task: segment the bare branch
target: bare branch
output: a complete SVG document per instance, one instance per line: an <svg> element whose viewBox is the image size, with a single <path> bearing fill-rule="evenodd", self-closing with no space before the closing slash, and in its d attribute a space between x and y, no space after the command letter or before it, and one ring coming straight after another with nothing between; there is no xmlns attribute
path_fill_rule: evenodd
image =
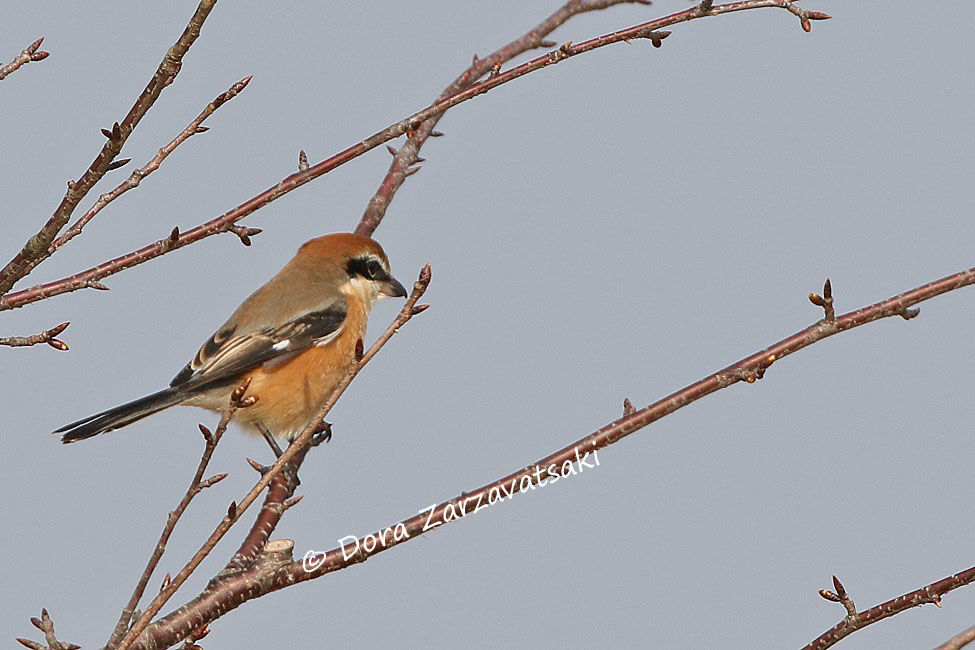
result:
<svg viewBox="0 0 975 650"><path fill-rule="evenodd" d="M271 187L220 216L181 234L175 243L167 246L157 242L66 278L37 286L0 297L0 311L16 308L35 301L88 287L91 280L96 281L212 235L228 231L234 223L287 193L371 150L405 133L414 134L423 122L457 105L532 72L561 62L573 56L612 44L637 39L647 39L657 43L668 34L659 30L663 27L685 22L698 18L754 9L769 8L789 9L794 4L789 0L747 0L739 2L714 6L704 14L696 7L577 44L568 43L544 55L479 82L389 126L339 153L305 170L290 175ZM826 14L815 14L822 19Z"/></svg>
<svg viewBox="0 0 975 650"><path fill-rule="evenodd" d="M105 174L129 136L159 96L163 89L174 80L180 69L183 57L199 35L202 26L217 0L202 0L177 42L169 49L148 84L121 123L115 122L100 152L78 180L69 182L68 190L58 207L42 228L26 242L21 250L0 272L0 295L7 293L15 283L27 275L37 263L50 255L50 245L69 219L73 211L90 190Z"/></svg>
<svg viewBox="0 0 975 650"><path fill-rule="evenodd" d="M522 36L505 45L483 59L475 57L472 64L439 95L436 101L442 101L471 85L485 74L500 68L501 64L514 58L527 51L541 47L552 47L556 44L543 39L575 15L587 12L602 10L618 4L634 3L634 0L602 0L582 2L578 0L569 0L550 16ZM356 229L356 233L371 236L379 225L393 196L408 176L415 172L410 171L413 165L421 160L418 156L420 148L433 133L442 113L425 120L413 130L404 146L398 150L388 147L393 158L388 171L374 195L370 200Z"/></svg>
<svg viewBox="0 0 975 650"><path fill-rule="evenodd" d="M49 52L38 50L44 39L42 36L26 48L8 64L0 68L0 80L2 80L28 62L40 61L45 59L49 56Z"/></svg>
<svg viewBox="0 0 975 650"><path fill-rule="evenodd" d="M115 647L128 629L132 617L144 593L146 587L165 550L168 540L180 518L194 497L201 491L226 477L226 474L219 474L204 481L203 476L208 466L213 453L234 414L240 406L240 396L235 392L236 399L231 399L228 409L222 416L215 431L211 433L203 424L198 425L204 435L205 445L199 464L186 492L175 509L169 513L161 535L128 602L122 611L119 619L105 647L110 649Z"/></svg>
<svg viewBox="0 0 975 650"><path fill-rule="evenodd" d="M128 179L109 192L102 194L88 212L71 225L62 235L51 244L48 253L52 253L79 234L88 222L93 218L107 205L126 192L139 186L143 179L158 169L164 160L181 144L194 135L205 131L200 131L201 124L221 106L244 90L252 77L248 76L236 83L209 103L197 117L171 141L160 149L155 157L142 167L132 172ZM31 269L42 260L38 259L30 264Z"/></svg>
<svg viewBox="0 0 975 650"><path fill-rule="evenodd" d="M863 611L850 613L852 602L848 605L844 603L848 613L839 623L805 646L803 650L821 650L831 647L857 630L914 607L926 604L934 604L940 607L942 596L955 589L975 582L975 566L885 602Z"/></svg>
<svg viewBox="0 0 975 650"><path fill-rule="evenodd" d="M58 350L65 351L69 349L67 344L55 338L59 334L67 328L70 322L64 322L50 329L44 331L38 334L22 337L0 337L0 345L15 347L30 346L45 343Z"/></svg>
<svg viewBox="0 0 975 650"><path fill-rule="evenodd" d="M476 510L482 503L494 503L500 497L564 475L566 464L585 462L588 454L597 451L697 400L741 381L751 383L762 377L773 362L832 335L887 317L900 316L906 308L946 292L975 284L975 267L941 279L828 321L823 320L639 410L625 409L624 416L552 454L489 484L458 496L357 541L354 552L348 553L346 548L334 548L320 555L311 567L303 561L288 561L255 563L247 569L218 582L212 581L206 590L190 602L151 625L132 647L143 649L164 647L181 639L202 621L209 621L253 598L360 563L372 556ZM974 567L966 571L857 615L860 622L875 617L879 619L924 602L937 602L941 594L975 580ZM834 580L835 595L831 598L856 611L839 580ZM839 639L849 634L842 623L828 633ZM281 465L293 448L289 448L274 467ZM310 427L301 435L310 437ZM372 547L365 544L370 537L373 541ZM808 647L829 647L833 643Z"/></svg>
<svg viewBox="0 0 975 650"><path fill-rule="evenodd" d="M304 446L292 459L285 470L277 474L270 483L263 503L254 523L238 549L226 566L218 575L217 579L223 579L250 566L261 551L266 545L284 513L288 508L288 504L298 486L297 473L310 446ZM265 474L271 468L264 468Z"/></svg>
<svg viewBox="0 0 975 650"><path fill-rule="evenodd" d="M486 73L490 73L489 80L507 81L506 75L540 61L543 57L519 66L505 74L500 73L501 64L530 49L555 45L542 39L575 14L602 9L621 3L606 0L588 2L570 1L528 33L483 59L474 56L472 65L466 70L438 97L438 103L442 103L469 87ZM800 10L789 0L771 0L767 2L737 2L713 7L711 1L707 0L695 8L582 43L573 47L569 42L558 51L565 56L538 66L539 67L559 62L570 56L616 42L640 38L648 38L655 47L660 47L662 41L669 33L656 31L665 27L697 18L750 9L769 7L783 8L800 17L805 31L809 31L807 24L810 19L821 20L830 18L827 14ZM385 178L369 203L355 232L371 236L378 226L393 196L408 176L416 171L410 166L416 162L419 150L432 133L443 112L428 117L407 132L408 141L396 153Z"/></svg>

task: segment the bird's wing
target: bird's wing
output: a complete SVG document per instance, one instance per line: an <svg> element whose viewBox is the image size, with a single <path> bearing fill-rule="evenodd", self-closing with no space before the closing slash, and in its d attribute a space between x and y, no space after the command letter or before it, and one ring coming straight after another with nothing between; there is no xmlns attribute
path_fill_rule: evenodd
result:
<svg viewBox="0 0 975 650"><path fill-rule="evenodd" d="M201 348L193 360L178 373L171 382L170 386L190 390L231 380L254 368L282 362L311 347L327 344L338 336L345 322L347 309L344 299L339 298L319 310L303 313L280 325L268 326L237 335L233 327L224 327L213 335Z"/></svg>

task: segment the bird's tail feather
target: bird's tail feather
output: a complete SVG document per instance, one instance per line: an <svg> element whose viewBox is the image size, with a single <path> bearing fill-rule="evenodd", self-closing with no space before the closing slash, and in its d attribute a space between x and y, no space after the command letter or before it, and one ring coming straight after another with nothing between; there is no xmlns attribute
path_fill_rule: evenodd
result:
<svg viewBox="0 0 975 650"><path fill-rule="evenodd" d="M54 433L62 433L62 443L70 443L120 428L160 411L175 405L184 400L185 396L173 388L168 388L161 391L88 417L57 429Z"/></svg>

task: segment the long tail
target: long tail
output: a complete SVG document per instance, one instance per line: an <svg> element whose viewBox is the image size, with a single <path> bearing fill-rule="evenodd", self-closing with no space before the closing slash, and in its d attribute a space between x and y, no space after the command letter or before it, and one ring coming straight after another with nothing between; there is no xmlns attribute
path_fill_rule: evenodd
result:
<svg viewBox="0 0 975 650"><path fill-rule="evenodd" d="M89 438L101 433L118 429L160 411L175 405L184 400L186 395L173 388L168 388L161 391L88 417L57 429L54 433L63 433L62 442L69 443Z"/></svg>

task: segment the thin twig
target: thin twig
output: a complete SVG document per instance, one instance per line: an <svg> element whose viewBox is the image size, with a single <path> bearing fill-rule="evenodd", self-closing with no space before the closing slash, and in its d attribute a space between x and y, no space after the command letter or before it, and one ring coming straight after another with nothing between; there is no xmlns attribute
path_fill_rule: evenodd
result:
<svg viewBox="0 0 975 650"><path fill-rule="evenodd" d="M17 336L11 337L0 337L0 345L15 347L30 346L45 343L58 350L65 351L69 349L67 344L55 337L65 330L71 322L65 322L38 334L21 337Z"/></svg>
<svg viewBox="0 0 975 650"><path fill-rule="evenodd" d="M523 35L500 48L485 58L478 58L437 97L437 102L442 101L471 85L483 76L502 64L529 50L545 46L552 47L544 38L575 15L587 12L602 10L615 5L632 3L651 4L645 0L569 0L550 16ZM423 121L409 136L404 146L398 150L390 148L393 158L388 171L374 195L370 200L355 232L370 237L379 225L395 193L411 173L412 166L418 162L420 149L433 132L443 114L441 113Z"/></svg>
<svg viewBox="0 0 975 650"><path fill-rule="evenodd" d="M48 57L50 53L46 51L40 51L38 50L44 39L42 36L26 48L8 64L0 68L0 80L2 80L15 71L27 63L44 60Z"/></svg>
<svg viewBox="0 0 975 650"><path fill-rule="evenodd" d="M975 640L975 626L973 626L956 635L943 644L938 646L935 650L959 650Z"/></svg>
<svg viewBox="0 0 975 650"><path fill-rule="evenodd" d="M131 647L143 647L143 643L156 636L159 628L155 627L142 638L140 636L161 608L199 565L231 527L279 473L300 454L304 453L322 421L358 373L405 323L422 310L415 305L425 291L431 279L430 266L426 265L422 270L402 310L372 346L346 374L332 392L316 416L244 497L237 503L232 503L226 515L203 545L149 605L118 645L118 650L124 650ZM151 647L160 647L150 640ZM204 621L199 621L193 629L197 628ZM207 590L213 589L213 580ZM190 629L179 638L184 638ZM167 647L178 639L162 647Z"/></svg>
<svg viewBox="0 0 975 650"><path fill-rule="evenodd" d="M165 550L168 540L181 516L195 496L204 489L224 478L226 474L218 475L205 480L203 478L216 446L222 437L231 419L240 406L244 391L239 388L232 393L228 409L222 416L216 429L212 433L201 424L200 429L203 434L205 445L199 464L186 492L175 509L169 513L165 526L141 576L127 604L122 610L120 617L105 648L110 649L115 647L128 629L130 621L144 593L146 587Z"/></svg>
<svg viewBox="0 0 975 650"><path fill-rule="evenodd" d="M197 117L171 141L160 149L157 154L144 166L132 172L128 178L114 189L101 195L90 209L50 245L49 254L53 252L82 232L83 227L107 205L126 192L139 186L143 179L158 169L164 160L181 144L194 135L206 131L200 125L221 106L244 90L252 77L247 76L211 101ZM35 266L39 263L36 259L31 266Z"/></svg>
<svg viewBox="0 0 975 650"><path fill-rule="evenodd" d="M71 276L0 297L0 311L16 308L41 299L89 287L92 280L96 281L212 235L228 231L234 223L287 193L378 146L417 128L425 121L457 105L520 77L545 67L559 63L573 56L615 43L646 38L657 45L670 32L660 32L660 28L708 16L716 16L734 12L765 8L788 9L794 5L788 0L747 0L742 2L713 6L710 11L701 14L697 7L577 44L568 43L542 56L488 78L391 125L337 154L303 171L292 174L273 186L222 215L183 233L171 245L162 240ZM805 12L815 19L826 19L828 15L815 12Z"/></svg>
<svg viewBox="0 0 975 650"><path fill-rule="evenodd" d="M69 182L67 191L60 204L42 228L24 244L21 250L0 272L0 295L7 293L15 283L24 277L42 260L50 255L50 245L69 219L77 205L110 168L112 163L129 136L159 96L163 89L174 80L180 69L183 57L199 35L202 26L217 0L202 0L179 38L167 51L153 76L121 123L116 122L111 130L105 129L107 140L94 160L78 180Z"/></svg>
<svg viewBox="0 0 975 650"><path fill-rule="evenodd" d="M22 645L33 650L80 650L81 646L72 643L62 642L57 639L55 635L53 622L46 608L42 609L40 618L33 617L29 620L36 628L44 633L46 645L22 638L17 638L17 641Z"/></svg>
<svg viewBox="0 0 975 650"><path fill-rule="evenodd" d="M831 647L857 630L917 606L928 604L940 605L943 596L954 589L971 584L975 581L975 566L937 581L913 591L907 593L865 610L857 612L852 616L848 613L841 621L808 644L803 650L822 650Z"/></svg>
<svg viewBox="0 0 975 650"><path fill-rule="evenodd" d="M496 502L496 497L524 490L564 471L565 464L587 460L587 454L598 450L707 395L742 381L750 383L760 378L774 362L823 339L886 317L901 316L910 307L940 294L975 284L975 267L919 287L864 308L842 315L829 322L823 320L674 393L642 409L625 412L624 416L559 451L489 484L468 492L358 540L352 553L341 547L326 551L311 567L303 561L288 561L256 563L246 570L210 586L192 601L154 623L132 647L143 649L166 647L182 638L203 621L211 621L243 603L271 592L348 567L444 524L472 513L484 504ZM879 616L880 608L893 609L902 599L909 600L901 609L925 602L937 602L941 594L975 580L974 568L891 602L859 614L861 618L891 616L896 610ZM839 591L843 586L833 583ZM371 537L373 546L366 545Z"/></svg>

